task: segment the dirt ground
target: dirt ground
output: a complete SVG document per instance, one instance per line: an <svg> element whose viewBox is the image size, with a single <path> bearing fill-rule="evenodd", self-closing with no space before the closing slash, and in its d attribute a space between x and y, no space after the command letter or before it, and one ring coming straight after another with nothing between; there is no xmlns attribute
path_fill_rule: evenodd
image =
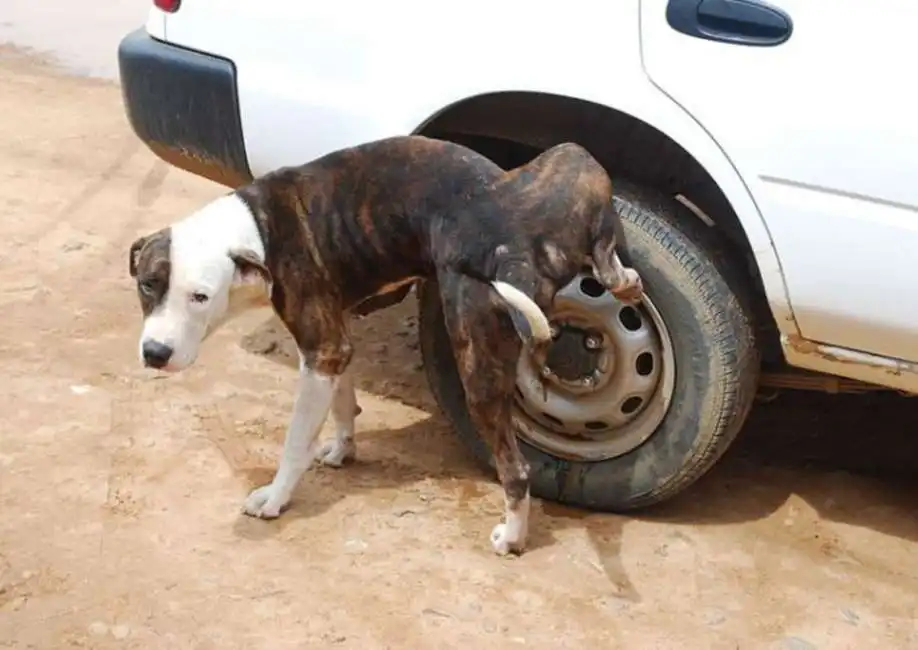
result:
<svg viewBox="0 0 918 650"><path fill-rule="evenodd" d="M267 312L257 313L214 336L194 369L166 380L141 368L135 356L139 314L127 269L126 249L135 236L166 224L224 190L167 167L145 149L127 127L115 84L66 76L7 50L0 57L0 311L3 382L0 401L0 648L298 649L303 648L588 648L918 648L917 401L896 397L872 398L787 395L757 407L749 426L728 456L689 493L653 512L631 517L597 515L537 502L531 551L520 559L494 557L486 538L501 510L500 490L475 465L437 412L421 374L412 301L360 324L357 368L363 414L358 420L359 461L345 470L317 469L306 475L289 513L272 523L240 515L241 502L251 488L270 479L291 407L295 368L290 346Z"/></svg>

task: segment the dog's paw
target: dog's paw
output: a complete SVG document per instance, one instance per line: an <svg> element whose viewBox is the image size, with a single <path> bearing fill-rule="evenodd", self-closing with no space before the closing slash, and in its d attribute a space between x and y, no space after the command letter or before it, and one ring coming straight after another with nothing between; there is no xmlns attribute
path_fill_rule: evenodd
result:
<svg viewBox="0 0 918 650"><path fill-rule="evenodd" d="M505 556L511 553L519 555L524 551L526 539L525 538L525 533L517 528L506 523L500 523L493 528L491 535L491 541L494 551L501 556Z"/></svg>
<svg viewBox="0 0 918 650"><path fill-rule="evenodd" d="M247 515L264 519L272 519L278 517L283 509L289 502L289 495L283 493L273 484L268 484L252 491L248 496L244 504L243 511Z"/></svg>
<svg viewBox="0 0 918 650"><path fill-rule="evenodd" d="M643 298L643 283L641 277L635 269L625 267L623 270L623 277L621 283L610 291L616 296L616 298L625 303L630 305L635 306L641 302Z"/></svg>
<svg viewBox="0 0 918 650"><path fill-rule="evenodd" d="M326 466L338 468L342 466L346 463L352 461L356 458L356 446L353 439L347 439L343 440L335 438L327 441L322 445L317 455L318 462Z"/></svg>

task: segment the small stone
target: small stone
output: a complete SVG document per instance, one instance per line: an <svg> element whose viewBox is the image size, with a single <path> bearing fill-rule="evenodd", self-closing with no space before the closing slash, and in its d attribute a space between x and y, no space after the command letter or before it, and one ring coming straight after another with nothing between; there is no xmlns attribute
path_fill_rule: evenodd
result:
<svg viewBox="0 0 918 650"><path fill-rule="evenodd" d="M12 611L16 611L22 608L22 606L26 603L27 599L25 596L20 596L10 600L3 608Z"/></svg>
<svg viewBox="0 0 918 650"><path fill-rule="evenodd" d="M119 640L122 640L126 638L130 635L130 629L127 625L121 624L115 626L111 628L111 633L113 637Z"/></svg>
<svg viewBox="0 0 918 650"><path fill-rule="evenodd" d="M351 552L359 552L364 550L368 547L367 543L361 540L357 539L352 539L345 542L345 549Z"/></svg>
<svg viewBox="0 0 918 650"><path fill-rule="evenodd" d="M21 575L23 580L28 580L32 578L35 575L33 571L28 570L24 570Z"/></svg>
<svg viewBox="0 0 918 650"><path fill-rule="evenodd" d="M816 646L809 642L799 637L786 637L784 641L784 647L788 650L817 650Z"/></svg>
<svg viewBox="0 0 918 650"><path fill-rule="evenodd" d="M726 621L726 616L723 612L718 610L715 610L708 613L705 618L706 624L713 627L720 625Z"/></svg>
<svg viewBox="0 0 918 650"><path fill-rule="evenodd" d="M612 596L608 597L604 597L599 600L600 605L613 611L614 612L622 612L628 610L631 605L626 599Z"/></svg>
<svg viewBox="0 0 918 650"><path fill-rule="evenodd" d="M846 622L854 626L857 626L859 622L859 617L857 613L852 610L848 608L842 608L841 611L842 616Z"/></svg>
<svg viewBox="0 0 918 650"><path fill-rule="evenodd" d="M71 385L70 389L74 394L78 395L82 395L87 393L91 390L91 386L80 384L82 385Z"/></svg>
<svg viewBox="0 0 918 650"><path fill-rule="evenodd" d="M100 621L97 621L92 623L88 626L88 630L91 635L96 636L101 636L105 635L108 631L108 627L105 623Z"/></svg>
<svg viewBox="0 0 918 650"><path fill-rule="evenodd" d="M497 630L497 625L492 621L486 621L483 626L486 633L495 633Z"/></svg>
<svg viewBox="0 0 918 650"><path fill-rule="evenodd" d="M81 250L87 246L87 242L75 241L70 241L62 246L62 250L65 252L69 252Z"/></svg>

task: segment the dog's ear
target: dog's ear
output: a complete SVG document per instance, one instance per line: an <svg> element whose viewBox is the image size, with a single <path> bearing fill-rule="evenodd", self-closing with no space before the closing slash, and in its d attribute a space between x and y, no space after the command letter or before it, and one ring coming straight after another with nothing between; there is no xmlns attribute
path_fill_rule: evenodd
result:
<svg viewBox="0 0 918 650"><path fill-rule="evenodd" d="M272 277L270 272L263 262L255 252L250 249L233 249L228 253L236 266L237 270L243 281L249 281L259 276L269 286L272 282Z"/></svg>
<svg viewBox="0 0 918 650"><path fill-rule="evenodd" d="M129 272L131 277L134 278L137 276L137 266L139 259L139 255L147 241L147 237L139 237L131 246L129 252Z"/></svg>

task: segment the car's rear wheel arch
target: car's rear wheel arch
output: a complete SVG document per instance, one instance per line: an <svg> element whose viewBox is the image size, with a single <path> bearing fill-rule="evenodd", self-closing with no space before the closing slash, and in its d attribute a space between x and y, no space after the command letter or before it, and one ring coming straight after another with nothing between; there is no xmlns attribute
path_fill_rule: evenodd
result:
<svg viewBox="0 0 918 650"><path fill-rule="evenodd" d="M656 431L631 451L603 460L581 460L544 448L521 428L521 442L532 465L533 494L601 510L625 510L657 503L681 491L707 470L727 447L746 418L757 383L764 342L774 362L782 361L773 320L747 235L735 211L709 173L684 148L653 126L619 111L568 98L528 93L506 93L476 97L446 108L416 132L461 143L489 157L505 168L520 165L554 144L570 140L585 145L610 173L629 236L628 245L636 266L647 281L649 299L659 300L663 325L678 335L672 346L678 390ZM491 458L468 420L449 345L445 340L435 282L420 287L421 322L419 332L429 382L438 402L462 438L482 463ZM679 195L699 208L695 212Z"/></svg>

